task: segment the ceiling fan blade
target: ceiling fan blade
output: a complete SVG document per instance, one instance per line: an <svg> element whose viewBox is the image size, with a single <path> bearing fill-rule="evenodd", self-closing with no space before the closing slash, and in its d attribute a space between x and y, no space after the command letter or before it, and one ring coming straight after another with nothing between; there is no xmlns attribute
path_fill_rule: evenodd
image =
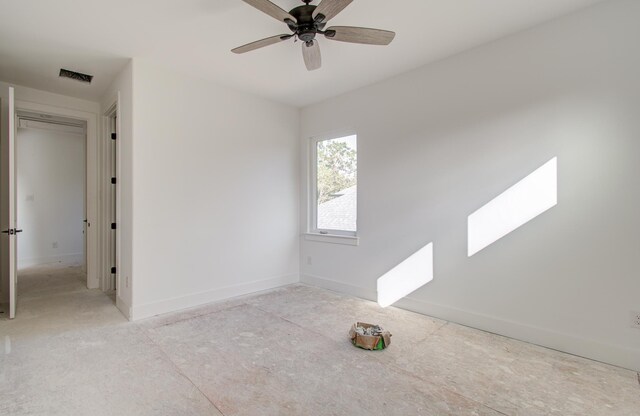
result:
<svg viewBox="0 0 640 416"><path fill-rule="evenodd" d="M313 18L318 22L326 22L334 17L350 4L351 4L353 0L322 0L322 1L313 12Z"/></svg>
<svg viewBox="0 0 640 416"><path fill-rule="evenodd" d="M284 10L270 1L268 0L241 0L268 15L282 22L289 20L295 23L297 21L294 17Z"/></svg>
<svg viewBox="0 0 640 416"><path fill-rule="evenodd" d="M321 68L321 54L318 40L313 40L309 42L302 44L302 48L305 64L308 70L311 71Z"/></svg>
<svg viewBox="0 0 640 416"><path fill-rule="evenodd" d="M395 36L395 32L376 29L342 26L329 27L325 32L325 37L328 39L344 42L375 45L389 45Z"/></svg>
<svg viewBox="0 0 640 416"><path fill-rule="evenodd" d="M240 54L255 50L264 47L278 43L291 38L294 35L290 35L284 34L286 35L279 35L263 39L232 49L232 53Z"/></svg>

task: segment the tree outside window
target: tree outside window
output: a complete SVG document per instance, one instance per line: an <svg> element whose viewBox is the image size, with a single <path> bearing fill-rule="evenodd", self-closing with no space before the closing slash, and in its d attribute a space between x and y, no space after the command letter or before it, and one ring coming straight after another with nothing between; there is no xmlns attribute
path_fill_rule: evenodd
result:
<svg viewBox="0 0 640 416"><path fill-rule="evenodd" d="M316 222L318 230L337 230L356 232L357 198L357 139L355 135L334 139L317 141L316 177L317 179L316 188L317 217Z"/></svg>

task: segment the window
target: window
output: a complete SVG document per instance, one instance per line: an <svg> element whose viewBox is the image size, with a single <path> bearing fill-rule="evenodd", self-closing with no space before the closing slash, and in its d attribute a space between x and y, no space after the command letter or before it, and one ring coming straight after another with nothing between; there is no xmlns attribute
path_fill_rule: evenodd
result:
<svg viewBox="0 0 640 416"><path fill-rule="evenodd" d="M349 136L327 139L314 139L312 143L312 159L311 208L310 229L311 233L334 235L355 236L357 229L357 138L355 134Z"/></svg>

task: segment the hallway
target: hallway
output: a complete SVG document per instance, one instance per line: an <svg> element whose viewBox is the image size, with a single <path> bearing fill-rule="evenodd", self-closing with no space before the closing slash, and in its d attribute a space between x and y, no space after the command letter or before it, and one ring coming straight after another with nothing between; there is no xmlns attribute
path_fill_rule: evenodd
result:
<svg viewBox="0 0 640 416"><path fill-rule="evenodd" d="M0 415L110 415L175 414L216 415L216 411L197 389L176 372L172 364L138 326L127 321L108 296L99 290L87 290L86 277L79 266L48 265L23 270L19 274L19 288L17 316L12 322L0 314Z"/></svg>
<svg viewBox="0 0 640 416"><path fill-rule="evenodd" d="M17 315L15 321L8 321L3 313L0 323L0 334L9 335L13 342L49 335L57 334L63 331L95 328L127 322L109 297L99 290L88 290L86 286L86 275L79 265L59 264L54 263L25 269L18 271L18 292Z"/></svg>

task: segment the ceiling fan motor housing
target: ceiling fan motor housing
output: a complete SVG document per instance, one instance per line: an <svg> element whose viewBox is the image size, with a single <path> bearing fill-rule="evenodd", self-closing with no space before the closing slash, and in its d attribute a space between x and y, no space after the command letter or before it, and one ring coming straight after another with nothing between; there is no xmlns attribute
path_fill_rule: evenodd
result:
<svg viewBox="0 0 640 416"><path fill-rule="evenodd" d="M293 26L289 25L291 30L295 33L300 40L306 42L310 42L314 40L316 36L324 27L326 23L317 22L313 17L313 13L317 6L308 4L294 8L288 13L296 18L297 23Z"/></svg>

